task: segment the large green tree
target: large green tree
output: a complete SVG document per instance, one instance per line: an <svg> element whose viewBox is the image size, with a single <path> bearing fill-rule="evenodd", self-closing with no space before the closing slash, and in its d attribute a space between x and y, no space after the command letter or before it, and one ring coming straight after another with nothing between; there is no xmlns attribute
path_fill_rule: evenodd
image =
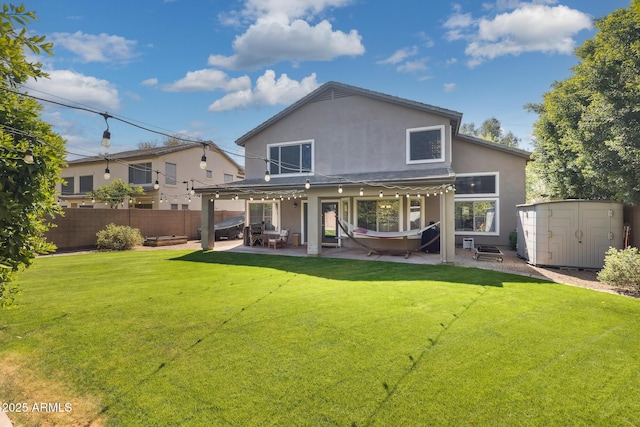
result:
<svg viewBox="0 0 640 427"><path fill-rule="evenodd" d="M2 4L0 15L0 307L11 305L18 290L11 281L17 271L30 265L36 254L52 250L53 246L45 241L44 234L50 226L47 219L59 213L54 194L55 185L59 180L59 172L64 162L64 141L51 131L50 126L40 119L41 106L31 99L20 94L14 88L31 78L46 78L46 74L42 72L40 63L28 61L25 56L25 49L37 55L43 51L50 54L52 46L41 36L27 35L26 25L36 18L35 13L26 11L24 7Z"/></svg>
<svg viewBox="0 0 640 427"><path fill-rule="evenodd" d="M553 83L552 90L543 95L543 103L529 105L529 109L540 116L534 126L534 149L533 157L540 175L545 181L552 196L563 198L609 199L631 204L640 203L640 19L632 6L615 12L594 22L598 30L594 38L587 41L574 52L580 61L572 70L572 75L565 80Z"/></svg>
<svg viewBox="0 0 640 427"><path fill-rule="evenodd" d="M510 131L505 134L502 129L500 121L493 117L488 119L487 119L482 123L480 127L476 127L474 123L466 123L461 126L460 132L464 134L474 136L493 142L511 147L518 148L520 140Z"/></svg>

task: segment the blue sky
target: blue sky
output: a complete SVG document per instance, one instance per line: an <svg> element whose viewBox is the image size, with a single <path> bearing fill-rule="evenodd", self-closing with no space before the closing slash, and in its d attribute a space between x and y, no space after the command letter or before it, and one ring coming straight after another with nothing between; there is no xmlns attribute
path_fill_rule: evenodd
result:
<svg viewBox="0 0 640 427"><path fill-rule="evenodd" d="M453 2L438 0L398 0L393 2L370 0L194 0L96 1L77 0L27 1L26 9L36 11L39 21L28 26L31 32L44 35L55 44L53 57L38 57L52 78L26 84L24 89L37 96L106 112L164 133L214 141L227 151L239 152L234 140L325 82L336 81L453 110L463 112L463 123L479 123L492 116L500 120L504 129L521 138L521 148L530 149L532 125L538 117L522 108L526 103L539 102L554 81L567 78L576 62L573 50L596 33L592 20L629 6L631 0L464 0ZM68 151L86 156L105 152L99 143L106 126L102 117L45 103L44 117L68 142ZM140 142L161 141L165 138L111 119L109 124L112 135L110 153L136 148Z"/></svg>

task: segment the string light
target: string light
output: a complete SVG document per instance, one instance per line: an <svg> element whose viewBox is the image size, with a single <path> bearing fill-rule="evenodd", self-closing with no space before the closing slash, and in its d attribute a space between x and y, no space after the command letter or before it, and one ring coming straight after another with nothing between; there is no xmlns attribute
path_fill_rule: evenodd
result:
<svg viewBox="0 0 640 427"><path fill-rule="evenodd" d="M362 186L359 191L359 195L362 196L364 195L364 190Z"/></svg>
<svg viewBox="0 0 640 427"><path fill-rule="evenodd" d="M103 132L103 136L101 141L101 145L105 148L109 148L110 146L110 142L111 134L109 128L108 120L107 119L111 117L108 113L102 113L101 115L103 116L107 127L105 131Z"/></svg>
<svg viewBox="0 0 640 427"><path fill-rule="evenodd" d="M341 194L343 193L343 188L342 184L339 184L338 189L338 193Z"/></svg>
<svg viewBox="0 0 640 427"><path fill-rule="evenodd" d="M33 152L31 148L30 148L26 150L24 155L23 160L26 164L33 164L34 162Z"/></svg>
<svg viewBox="0 0 640 427"><path fill-rule="evenodd" d="M104 175L104 179L106 180L110 179L109 159L110 158L106 158L107 165L105 169Z"/></svg>
<svg viewBox="0 0 640 427"><path fill-rule="evenodd" d="M207 166L207 164L206 159L207 161L206 154L206 143L202 142L203 148L203 154L199 165L200 169L204 170Z"/></svg>
<svg viewBox="0 0 640 427"><path fill-rule="evenodd" d="M381 190L380 189L379 196L381 199L384 195L383 196L383 191Z"/></svg>
<svg viewBox="0 0 640 427"><path fill-rule="evenodd" d="M154 185L154 189L157 190L159 189L159 181L158 177L159 175L159 171L156 171L156 179Z"/></svg>
<svg viewBox="0 0 640 427"><path fill-rule="evenodd" d="M264 178L265 182L269 182L271 179L271 178L268 165L268 160L265 159L265 173Z"/></svg>
<svg viewBox="0 0 640 427"><path fill-rule="evenodd" d="M310 180L307 178L305 182L305 189L308 189L306 190L310 189Z"/></svg>

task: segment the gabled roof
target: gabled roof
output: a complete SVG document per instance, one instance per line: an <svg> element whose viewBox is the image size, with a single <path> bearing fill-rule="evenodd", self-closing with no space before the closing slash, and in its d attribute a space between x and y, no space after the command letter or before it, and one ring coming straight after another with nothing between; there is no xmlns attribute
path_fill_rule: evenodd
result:
<svg viewBox="0 0 640 427"><path fill-rule="evenodd" d="M223 151L214 143L210 141L204 141L202 142L184 143L179 145L163 146L140 149L119 152L87 157L68 161L67 165L75 165L96 162L104 162L105 158L123 160L141 158L147 158L156 157L195 148L202 149L203 143L213 151L220 154L233 164L240 170L244 170L242 167Z"/></svg>
<svg viewBox="0 0 640 427"><path fill-rule="evenodd" d="M501 151L525 158L525 159L530 160L531 158L531 153L525 150L508 146L465 134L457 134L455 138L471 143L483 146L484 147Z"/></svg>
<svg viewBox="0 0 640 427"><path fill-rule="evenodd" d="M347 96L356 95L362 96L405 107L414 109L449 118L456 134L462 118L462 113L430 105L373 91L337 82L329 82L324 84L298 101L291 105L245 134L236 140L236 144L244 146L245 142L265 129L279 121L298 109L309 103L325 99L333 99Z"/></svg>

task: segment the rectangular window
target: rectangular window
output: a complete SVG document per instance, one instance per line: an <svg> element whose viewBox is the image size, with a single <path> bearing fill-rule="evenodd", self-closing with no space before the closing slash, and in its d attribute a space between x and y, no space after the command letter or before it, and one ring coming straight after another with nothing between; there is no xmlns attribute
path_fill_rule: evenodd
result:
<svg viewBox="0 0 640 427"><path fill-rule="evenodd" d="M129 183L139 185L152 184L152 162L147 163L129 164Z"/></svg>
<svg viewBox="0 0 640 427"><path fill-rule="evenodd" d="M271 175L288 174L300 174L312 172L313 166L313 141L303 141L294 143L272 144L268 145L269 170Z"/></svg>
<svg viewBox="0 0 640 427"><path fill-rule="evenodd" d="M422 220L421 222L422 214L422 198L411 198L409 202L409 230L414 230L422 228Z"/></svg>
<svg viewBox="0 0 640 427"><path fill-rule="evenodd" d="M187 204L182 204L181 206L182 210L187 210L189 209L189 205Z"/></svg>
<svg viewBox="0 0 640 427"><path fill-rule="evenodd" d="M264 223L265 230L275 230L278 223L276 204L268 202L270 203L249 203L249 224L259 224Z"/></svg>
<svg viewBox="0 0 640 427"><path fill-rule="evenodd" d="M233 175L231 174L224 174L224 183L229 183L233 181Z"/></svg>
<svg viewBox="0 0 640 427"><path fill-rule="evenodd" d="M178 210L178 204L171 204L171 210Z"/></svg>
<svg viewBox="0 0 640 427"><path fill-rule="evenodd" d="M406 134L406 142L407 164L418 163L423 163L444 161L444 126L435 126L429 127L411 129L407 129Z"/></svg>
<svg viewBox="0 0 640 427"><path fill-rule="evenodd" d="M371 230L383 232L400 230L400 205L399 200L384 200L359 200L356 202L357 214L357 226Z"/></svg>
<svg viewBox="0 0 640 427"><path fill-rule="evenodd" d="M165 165L165 185L177 185L177 165L173 163L170 163L166 162Z"/></svg>
<svg viewBox="0 0 640 427"><path fill-rule="evenodd" d="M456 177L455 185L456 191L456 195L498 195L498 173L491 173L493 174L479 175L460 175Z"/></svg>
<svg viewBox="0 0 640 427"><path fill-rule="evenodd" d="M455 232L462 234L489 234L494 235L498 234L497 230L498 218L497 199L489 199L487 200L467 200L455 202Z"/></svg>
<svg viewBox="0 0 640 427"><path fill-rule="evenodd" d="M206 170L206 177L207 179L211 179L213 178L213 174L212 170Z"/></svg>
<svg viewBox="0 0 640 427"><path fill-rule="evenodd" d="M61 190L61 194L64 195L70 195L74 194L74 177L65 177L63 178L64 182L62 184Z"/></svg>
<svg viewBox="0 0 640 427"><path fill-rule="evenodd" d="M93 175L90 175L86 176L80 176L79 179L79 192L81 193L85 193L93 191Z"/></svg>

